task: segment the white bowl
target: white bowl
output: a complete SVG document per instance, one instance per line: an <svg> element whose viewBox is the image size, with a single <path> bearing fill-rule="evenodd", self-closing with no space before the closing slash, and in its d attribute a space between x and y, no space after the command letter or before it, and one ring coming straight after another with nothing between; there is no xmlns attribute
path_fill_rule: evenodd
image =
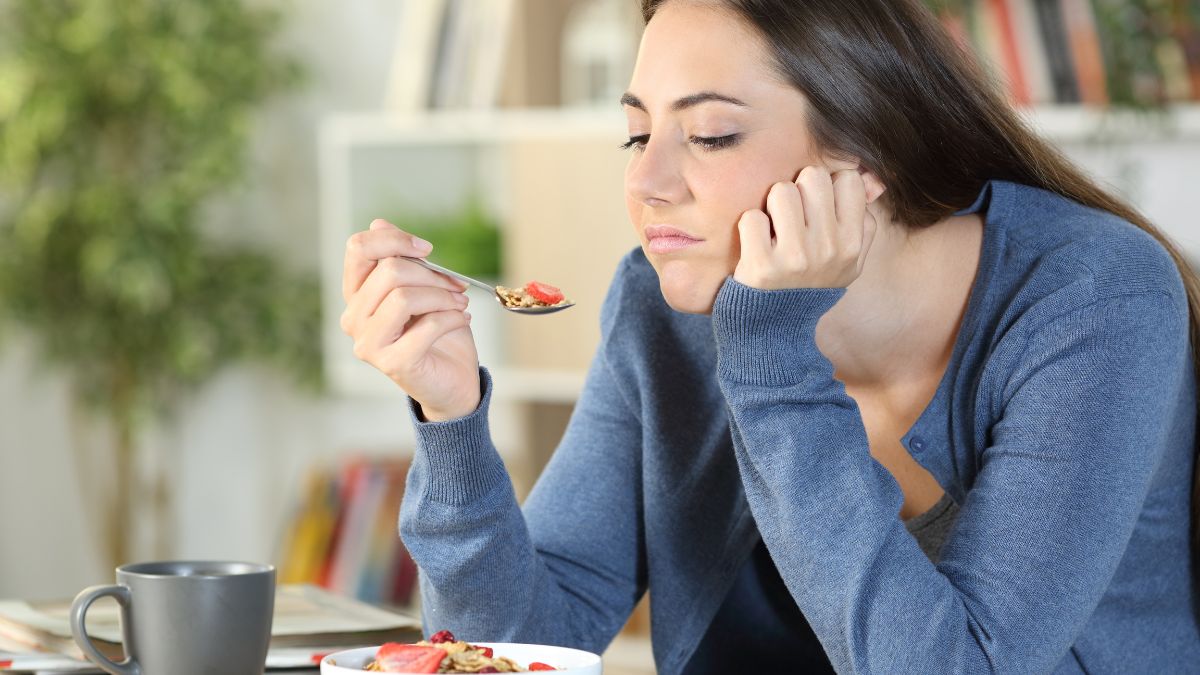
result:
<svg viewBox="0 0 1200 675"><path fill-rule="evenodd" d="M472 642L473 645L489 647L493 649L494 656L510 658L522 667L527 668L530 663L539 661L559 668L558 673L573 675L601 675L602 671L601 659L598 655L581 650L555 646L512 643L502 643ZM375 657L379 647L367 647L336 652L328 655L320 661L320 675L362 675L364 669Z"/></svg>

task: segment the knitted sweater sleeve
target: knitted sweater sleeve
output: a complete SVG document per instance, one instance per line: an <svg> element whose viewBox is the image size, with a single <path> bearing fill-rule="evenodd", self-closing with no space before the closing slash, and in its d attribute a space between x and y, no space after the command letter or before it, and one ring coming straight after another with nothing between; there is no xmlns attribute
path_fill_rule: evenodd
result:
<svg viewBox="0 0 1200 675"><path fill-rule="evenodd" d="M414 417L418 443L400 514L400 536L419 567L423 620L427 633L449 628L459 639L554 644L601 652L621 628L645 588L640 478L640 425L615 382L602 348L595 357L562 441L521 510L502 461L490 438L486 420L493 386L486 369L481 369L485 390L480 408L466 418L439 423L421 422Z"/></svg>
<svg viewBox="0 0 1200 675"><path fill-rule="evenodd" d="M783 579L839 672L1049 672L1067 652L1103 594L1123 554L1167 437L1169 416L1179 401L1183 378L1189 376L1186 303L1178 294L1150 292L1095 299L1085 306L1035 314L1022 321L1020 348L1006 351L1008 379L1001 392L1003 414L990 430L988 447L976 449L982 465L937 566L926 557L897 515L904 496L888 471L871 457L859 410L814 342L816 321L843 295L844 289L756 290L729 278L714 306L719 381L731 414L736 455L751 510Z"/></svg>

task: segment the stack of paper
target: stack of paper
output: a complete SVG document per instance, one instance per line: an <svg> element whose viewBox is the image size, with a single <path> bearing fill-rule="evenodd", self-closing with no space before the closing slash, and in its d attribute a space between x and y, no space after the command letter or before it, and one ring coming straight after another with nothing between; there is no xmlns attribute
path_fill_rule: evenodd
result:
<svg viewBox="0 0 1200 675"><path fill-rule="evenodd" d="M314 585L302 584L284 584L277 589L270 651L267 658L268 669L313 666L328 652L389 642L414 642L422 639L419 619L334 594ZM70 601L52 602L7 601L0 601L0 671L19 672L92 672L72 638L69 621ZM113 603L97 603L89 610L87 625L89 636L100 651L117 662L123 659L118 607Z"/></svg>

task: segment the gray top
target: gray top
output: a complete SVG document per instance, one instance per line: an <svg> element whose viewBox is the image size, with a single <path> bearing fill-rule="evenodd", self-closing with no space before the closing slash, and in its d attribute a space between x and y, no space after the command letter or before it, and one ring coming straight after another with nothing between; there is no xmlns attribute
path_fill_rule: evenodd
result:
<svg viewBox="0 0 1200 675"><path fill-rule="evenodd" d="M936 564L939 560L942 546L949 536L950 531L957 518L960 508L947 492L942 497L936 504L926 511L906 521L905 525L907 529L916 539L921 549L932 562Z"/></svg>

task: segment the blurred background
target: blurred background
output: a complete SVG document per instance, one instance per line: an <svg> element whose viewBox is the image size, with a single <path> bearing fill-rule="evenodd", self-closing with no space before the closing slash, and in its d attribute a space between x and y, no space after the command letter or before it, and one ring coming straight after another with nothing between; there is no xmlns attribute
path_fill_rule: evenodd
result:
<svg viewBox="0 0 1200 675"><path fill-rule="evenodd" d="M561 434L596 341L599 304L620 256L636 244L622 204L625 120L617 100L628 84L642 27L637 0L175 0L0 0L0 597L61 598L111 578L115 563L148 558L227 558L274 562L284 581L310 581L381 604L411 607L413 568L395 536L395 514L413 441L404 397L386 377L354 359L339 326L342 249L348 236L382 216L435 242L437 260L462 272L512 285L536 278L561 286L578 308L535 320L503 314L487 297L474 296L474 325L482 361L497 375L492 429L520 497L526 494ZM1200 167L1200 7L1196 0L930 0L950 34L979 56L1036 128L1146 212L1193 256L1200 252L1196 183ZM626 632L637 640L646 636L644 607Z"/></svg>

